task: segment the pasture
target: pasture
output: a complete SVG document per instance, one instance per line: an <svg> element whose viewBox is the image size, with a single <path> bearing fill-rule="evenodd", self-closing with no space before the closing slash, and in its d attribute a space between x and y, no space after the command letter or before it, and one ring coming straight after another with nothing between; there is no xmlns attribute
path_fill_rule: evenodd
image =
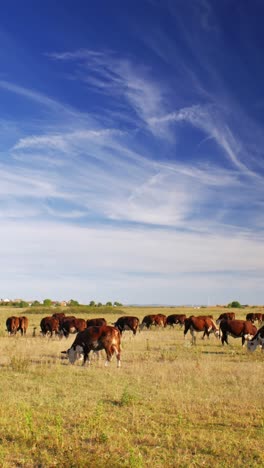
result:
<svg viewBox="0 0 264 468"><path fill-rule="evenodd" d="M190 333L183 339L183 330L178 325L174 328L144 330L135 336L130 332L124 332L122 339L121 369L117 369L115 358L109 367L104 366L105 359L93 360L90 367L82 367L80 361L72 367L60 352L69 348L76 335L72 335L67 339L40 337L39 330L40 315L29 314L29 328L26 336L8 337L4 327L8 315L24 315L25 311L20 309L0 308L0 365L1 379L0 396L1 400L0 451L0 463L1 467L127 467L191 467L210 466L219 467L242 466L258 467L264 465L263 441L264 435L263 387L264 381L264 353L258 350L251 354L241 346L241 339L229 338L230 346L224 346L213 336L203 341L198 334L196 346L192 346ZM130 308L122 307L123 315L135 315L142 319L144 315L161 312L167 315L182 312L187 315L212 314L216 319L223 310L211 308L200 310L180 308ZM121 314L112 309L105 318L110 323L116 320ZM245 319L249 308L236 311L237 318ZM85 318L92 318L97 315L79 314ZM33 337L33 327L37 327L37 336ZM55 311L47 309L47 315Z"/></svg>

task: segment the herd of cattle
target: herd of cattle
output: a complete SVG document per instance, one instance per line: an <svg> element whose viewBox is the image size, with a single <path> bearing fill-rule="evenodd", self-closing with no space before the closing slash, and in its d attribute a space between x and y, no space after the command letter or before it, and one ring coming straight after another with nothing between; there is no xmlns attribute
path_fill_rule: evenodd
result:
<svg viewBox="0 0 264 468"><path fill-rule="evenodd" d="M179 324L182 328L184 325L184 336L190 331L192 338L192 343L196 344L196 333L203 332L202 338L209 337L211 333L220 338L223 345L228 343L228 335L233 337L242 339L242 346L248 340L247 346L250 351L254 351L258 345L264 350L264 325L258 331L254 323L261 324L264 320L264 314L258 313L248 313L245 320L236 320L234 312L226 312L221 314L215 322L212 316L208 315L192 316L188 317L184 314L174 314L167 316L163 314L156 314L146 315L141 322L137 317L131 316L122 316L114 323L109 326L104 318L85 319L72 316L67 316L63 313L54 313L53 315L42 318L40 324L41 334L44 336L53 336L53 334L67 338L70 334L77 333L75 340L69 349L62 352L67 354L69 360L72 364L78 359L83 358L83 366L88 359L90 351L96 351L105 350L107 358L106 365L110 362L114 354L116 355L118 368L120 365L121 343L121 335L126 330L132 331L134 335L145 327L149 330L152 326L159 327L173 327ZM19 317L11 316L6 321L6 326L9 335L14 335L20 331L21 335L25 335L27 330L29 322L27 316ZM33 334L35 337L36 329L34 328Z"/></svg>

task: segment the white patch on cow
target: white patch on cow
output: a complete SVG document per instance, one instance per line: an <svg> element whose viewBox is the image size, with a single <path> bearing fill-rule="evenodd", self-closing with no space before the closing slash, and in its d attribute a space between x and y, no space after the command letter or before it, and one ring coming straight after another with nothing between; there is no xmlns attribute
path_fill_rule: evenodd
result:
<svg viewBox="0 0 264 468"><path fill-rule="evenodd" d="M98 346L99 344L97 339L96 341L93 341L92 344L93 348L94 347L95 350Z"/></svg>
<svg viewBox="0 0 264 468"><path fill-rule="evenodd" d="M245 334L244 336L245 340L251 340L252 339L254 335L249 334Z"/></svg>

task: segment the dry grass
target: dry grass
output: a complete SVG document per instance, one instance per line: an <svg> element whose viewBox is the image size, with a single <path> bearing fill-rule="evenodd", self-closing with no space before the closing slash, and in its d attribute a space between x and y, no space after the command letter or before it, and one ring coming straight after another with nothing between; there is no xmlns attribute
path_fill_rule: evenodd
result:
<svg viewBox="0 0 264 468"><path fill-rule="evenodd" d="M183 339L183 332L180 328L144 331L134 337L126 332L122 341L122 368L117 370L114 360L109 368L104 368L104 359L95 360L91 366L84 368L79 364L71 367L66 360L61 358L61 351L69 347L73 339L50 339L32 336L33 326L39 326L40 316L30 316L30 329L27 337L8 337L4 330L6 317L17 312L9 309L1 311L0 361L1 382L0 393L2 404L0 408L0 466L5 467L117 467L195 467L206 466L225 467L246 465L257 467L264 465L263 446L264 427L263 412L263 378L264 356L259 350L251 354L241 347L241 340L230 339L231 346L222 347L217 339L213 337L204 341L197 339L197 346L190 346L190 335ZM128 314L137 315L141 318L152 309L123 309ZM167 315L176 312L170 308L160 310ZM241 310L238 318L243 318L247 311ZM190 311L197 315L206 311ZM216 318L220 310L212 310ZM115 314L109 317L109 323L115 318Z"/></svg>

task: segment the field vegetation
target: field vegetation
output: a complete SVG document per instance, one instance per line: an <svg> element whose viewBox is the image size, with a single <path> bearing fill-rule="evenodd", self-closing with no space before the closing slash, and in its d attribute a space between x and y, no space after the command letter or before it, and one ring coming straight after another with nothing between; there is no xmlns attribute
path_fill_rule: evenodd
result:
<svg viewBox="0 0 264 468"><path fill-rule="evenodd" d="M26 336L8 337L5 328L6 318L11 315L25 315L25 309L0 308L0 369L1 375L0 398L0 463L1 467L126 467L215 467L264 466L263 442L264 436L263 399L264 353L259 350L251 354L241 346L241 340L230 339L230 346L224 346L213 336L203 341L198 337L196 346L192 346L190 334L183 338L183 331L180 327L161 329L145 330L134 336L129 332L124 333L122 341L122 364L119 370L114 359L109 367L104 367L104 357L93 361L90 367L82 367L80 361L72 367L60 352L70 347L74 337L66 339L40 337L39 324L41 317L53 313L53 308L42 313L29 313L29 329ZM142 319L144 315L158 312L166 314L183 313L187 315L212 314L216 318L225 309L213 308L199 310L179 308L109 308L106 318L109 324L122 315L135 315ZM78 311L78 317L89 318L95 317L95 312ZM236 310L237 318L244 318L251 308ZM96 316L105 316L99 308ZM37 326L37 335L33 336L33 328Z"/></svg>

